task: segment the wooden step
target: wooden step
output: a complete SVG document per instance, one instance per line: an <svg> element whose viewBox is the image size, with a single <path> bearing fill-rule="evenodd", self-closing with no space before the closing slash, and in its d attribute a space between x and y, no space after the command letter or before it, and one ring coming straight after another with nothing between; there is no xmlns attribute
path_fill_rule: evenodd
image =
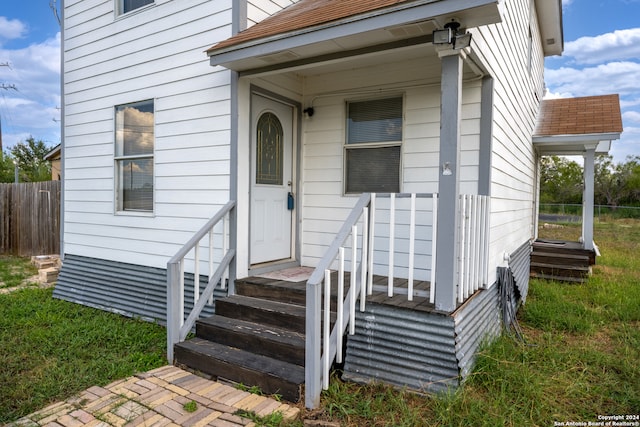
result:
<svg viewBox="0 0 640 427"><path fill-rule="evenodd" d="M272 301L237 295L233 295L216 301L215 306L215 314L234 319L238 319L263 325L269 325L301 333L305 333L305 316L306 308L303 306Z"/></svg>
<svg viewBox="0 0 640 427"><path fill-rule="evenodd" d="M556 281L563 282L567 282L584 283L587 281L587 277L579 277L563 276L551 274L542 273L531 271L530 277L535 278Z"/></svg>
<svg viewBox="0 0 640 427"><path fill-rule="evenodd" d="M304 368L284 361L195 337L195 338L175 345L176 362L207 374L251 386L257 386L264 394L278 394L288 401L297 402L301 397L301 389L304 382Z"/></svg>
<svg viewBox="0 0 640 427"><path fill-rule="evenodd" d="M548 274L552 274L560 276L579 277L584 277L588 276L590 272L590 268L587 266L575 266L554 264L534 262L530 262L530 267L531 271Z"/></svg>
<svg viewBox="0 0 640 427"><path fill-rule="evenodd" d="M531 262L536 262L550 264L581 266L589 267L589 256L585 255L575 254L558 253L535 250L531 255Z"/></svg>
<svg viewBox="0 0 640 427"><path fill-rule="evenodd" d="M296 283L281 281L275 281L272 279L257 277L251 277L244 279L240 279L236 281L236 294L239 295L298 305L305 305L306 301L306 283Z"/></svg>
<svg viewBox="0 0 640 427"><path fill-rule="evenodd" d="M303 334L285 329L267 325L263 325L217 315L196 322L196 337L235 347L247 351L278 359L293 364L304 366L305 354L305 339Z"/></svg>

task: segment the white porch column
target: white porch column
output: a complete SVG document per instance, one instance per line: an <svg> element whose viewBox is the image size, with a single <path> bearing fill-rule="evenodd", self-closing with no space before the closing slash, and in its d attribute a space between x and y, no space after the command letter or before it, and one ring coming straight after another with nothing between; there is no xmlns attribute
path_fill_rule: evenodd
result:
<svg viewBox="0 0 640 427"><path fill-rule="evenodd" d="M460 132L463 58L464 52L450 49L438 52L442 62L441 88L440 159L438 218L436 252L435 296L435 306L437 310L452 312L456 306L459 208L460 179L459 174L460 144Z"/></svg>
<svg viewBox="0 0 640 427"><path fill-rule="evenodd" d="M594 234L594 187L595 165L595 149L587 149L584 155L584 181L583 204L582 232L583 244L584 249L593 250L594 248L593 240Z"/></svg>

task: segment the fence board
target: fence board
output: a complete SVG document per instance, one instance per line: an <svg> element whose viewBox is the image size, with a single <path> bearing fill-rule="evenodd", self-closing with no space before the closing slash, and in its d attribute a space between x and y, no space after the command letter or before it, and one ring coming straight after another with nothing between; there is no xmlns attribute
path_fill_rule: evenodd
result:
<svg viewBox="0 0 640 427"><path fill-rule="evenodd" d="M61 181L47 181L45 182L10 184L0 184L0 253L9 253L24 256L59 253L60 215L60 203Z"/></svg>

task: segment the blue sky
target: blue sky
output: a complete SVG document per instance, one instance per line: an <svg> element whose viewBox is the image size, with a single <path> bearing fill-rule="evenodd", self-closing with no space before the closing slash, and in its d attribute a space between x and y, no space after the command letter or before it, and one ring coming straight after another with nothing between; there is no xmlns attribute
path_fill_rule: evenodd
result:
<svg viewBox="0 0 640 427"><path fill-rule="evenodd" d="M549 97L575 97L619 93L621 98L624 132L621 139L614 142L611 152L617 162L624 161L627 155L640 155L640 0L563 0L565 50L563 56L546 58L545 79ZM0 115L3 137L3 146L7 148L31 135L53 147L61 141L58 121L60 117L59 70L59 26L47 0L32 0L12 1L4 0L0 12L0 64L9 63L10 67L0 66L0 84L15 84L18 90L0 90Z"/></svg>

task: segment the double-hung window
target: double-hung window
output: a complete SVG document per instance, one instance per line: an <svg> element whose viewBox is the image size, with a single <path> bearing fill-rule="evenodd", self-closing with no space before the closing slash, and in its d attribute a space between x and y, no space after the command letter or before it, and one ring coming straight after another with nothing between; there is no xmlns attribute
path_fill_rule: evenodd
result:
<svg viewBox="0 0 640 427"><path fill-rule="evenodd" d="M115 107L115 123L116 127L115 136L116 198L117 211L153 212L154 174L154 100L148 100Z"/></svg>
<svg viewBox="0 0 640 427"><path fill-rule="evenodd" d="M347 103L347 131L345 149L345 193L380 192L385 193L400 192L401 160L401 150L403 134L403 97L390 98Z"/></svg>
<svg viewBox="0 0 640 427"><path fill-rule="evenodd" d="M147 5L154 3L154 0L117 0L118 6L119 14L124 14Z"/></svg>

